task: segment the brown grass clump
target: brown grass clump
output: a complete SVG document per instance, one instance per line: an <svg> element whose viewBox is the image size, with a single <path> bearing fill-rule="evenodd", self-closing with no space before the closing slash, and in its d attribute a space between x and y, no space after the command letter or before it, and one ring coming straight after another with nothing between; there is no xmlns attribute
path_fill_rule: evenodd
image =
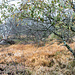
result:
<svg viewBox="0 0 75 75"><path fill-rule="evenodd" d="M25 60L25 64L30 66L31 65L28 65L31 63L33 63L36 67L36 65L40 65L38 64L43 65L39 63L43 62L42 61L46 62L50 62L47 60L55 56L56 52L59 52L66 51L68 50L64 47L57 44L57 42L53 44L49 46L48 47L49 44L44 45L46 46L40 47L38 48L31 44L25 45L18 45L20 44L16 45L12 45L6 48L5 47L3 51L1 51L3 49L0 49L1 52L0 52L0 56L5 56L4 60L8 61L9 63L11 61L10 57L14 59L12 60L17 59L15 60L19 63L23 61L24 62ZM73 48L74 43L70 45L72 46L71 47ZM64 61L65 59L65 58L61 56ZM57 58L59 58L60 54L59 56L59 53ZM28 64L28 61L29 63L29 64Z"/></svg>

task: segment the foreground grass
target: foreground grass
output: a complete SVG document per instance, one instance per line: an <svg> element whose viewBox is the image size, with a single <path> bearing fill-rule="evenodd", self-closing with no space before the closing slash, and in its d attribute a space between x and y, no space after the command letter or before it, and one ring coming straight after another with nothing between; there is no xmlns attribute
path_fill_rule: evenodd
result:
<svg viewBox="0 0 75 75"><path fill-rule="evenodd" d="M0 69L2 69L4 70L0 72L3 74L3 72L8 75L13 75L11 74L16 75L16 74L19 75L62 75L60 74L65 75L75 75L75 61L72 59L74 59L71 53L63 46L62 46L63 44L58 45L58 42L56 42L53 44L51 44L51 42L42 47L35 47L35 45L31 44L23 45L25 44L19 44L7 46L3 47L5 46L1 46L0 51ZM74 50L74 47L75 43L71 43L70 45ZM5 67L1 67L2 64Z"/></svg>

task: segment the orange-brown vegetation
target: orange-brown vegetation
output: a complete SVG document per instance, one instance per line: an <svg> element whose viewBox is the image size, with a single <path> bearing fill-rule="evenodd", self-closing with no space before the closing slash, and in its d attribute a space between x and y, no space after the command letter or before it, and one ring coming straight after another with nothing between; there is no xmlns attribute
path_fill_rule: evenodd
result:
<svg viewBox="0 0 75 75"><path fill-rule="evenodd" d="M22 45L24 44L12 45L7 47L1 46L0 51L0 63L6 63L4 64L8 63L12 63L13 60L15 63L20 63L25 64L26 67L31 67L35 70L37 69L40 70L37 68L40 68L40 66L46 67L45 68L48 72L48 70L52 70L55 68L53 67L58 65L62 68L66 66L62 64L64 64L73 59L73 57L71 53L69 52L65 46L63 46L63 44L58 45L58 42L53 43L55 44L47 43L45 46L41 47L34 47L36 46L32 44ZM73 50L74 48L75 43L70 43L72 44L68 44L70 45ZM50 68L47 68L48 67Z"/></svg>

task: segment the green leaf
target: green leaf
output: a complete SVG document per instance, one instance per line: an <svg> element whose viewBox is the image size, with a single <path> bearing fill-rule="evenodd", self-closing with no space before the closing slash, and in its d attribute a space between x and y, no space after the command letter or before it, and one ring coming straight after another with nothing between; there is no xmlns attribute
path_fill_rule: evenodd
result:
<svg viewBox="0 0 75 75"><path fill-rule="evenodd" d="M51 3L54 3L54 1L52 0Z"/></svg>
<svg viewBox="0 0 75 75"><path fill-rule="evenodd" d="M56 1L59 2L59 0Z"/></svg>
<svg viewBox="0 0 75 75"><path fill-rule="evenodd" d="M17 4L21 3L22 2L17 2Z"/></svg>
<svg viewBox="0 0 75 75"><path fill-rule="evenodd" d="M60 7L60 4L57 5Z"/></svg>
<svg viewBox="0 0 75 75"><path fill-rule="evenodd" d="M54 1L56 5L56 0L54 0Z"/></svg>
<svg viewBox="0 0 75 75"><path fill-rule="evenodd" d="M7 5L4 5L5 8L7 8Z"/></svg>
<svg viewBox="0 0 75 75"><path fill-rule="evenodd" d="M12 12L14 8L12 7L10 8L11 12Z"/></svg>
<svg viewBox="0 0 75 75"><path fill-rule="evenodd" d="M38 11L38 15L40 12L41 11Z"/></svg>
<svg viewBox="0 0 75 75"><path fill-rule="evenodd" d="M44 22L44 18L40 18L41 21Z"/></svg>

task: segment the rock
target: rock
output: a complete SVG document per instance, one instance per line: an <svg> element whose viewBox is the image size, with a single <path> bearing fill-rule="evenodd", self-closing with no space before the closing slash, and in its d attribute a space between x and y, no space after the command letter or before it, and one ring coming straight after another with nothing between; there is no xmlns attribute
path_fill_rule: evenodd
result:
<svg viewBox="0 0 75 75"><path fill-rule="evenodd" d="M4 71L4 69L0 67L0 71Z"/></svg>
<svg viewBox="0 0 75 75"><path fill-rule="evenodd" d="M5 41L10 44L13 45L11 44L15 44L15 42L13 40L7 39Z"/></svg>
<svg viewBox="0 0 75 75"><path fill-rule="evenodd" d="M7 44L5 40L1 40L0 43L0 45L4 45L8 44L8 42Z"/></svg>
<svg viewBox="0 0 75 75"><path fill-rule="evenodd" d="M16 43L12 40L8 39L3 39L0 41L0 45L5 45L10 44L11 45Z"/></svg>

